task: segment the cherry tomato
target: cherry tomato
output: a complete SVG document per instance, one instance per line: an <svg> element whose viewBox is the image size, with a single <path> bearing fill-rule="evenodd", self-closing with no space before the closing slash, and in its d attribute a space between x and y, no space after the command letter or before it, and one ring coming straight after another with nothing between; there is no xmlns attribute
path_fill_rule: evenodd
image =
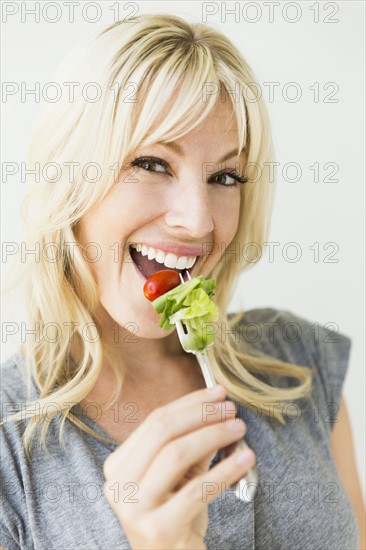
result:
<svg viewBox="0 0 366 550"><path fill-rule="evenodd" d="M144 285L143 289L145 297L149 300L152 301L174 288L181 284L179 273L172 270L167 269L156 272L148 278Z"/></svg>

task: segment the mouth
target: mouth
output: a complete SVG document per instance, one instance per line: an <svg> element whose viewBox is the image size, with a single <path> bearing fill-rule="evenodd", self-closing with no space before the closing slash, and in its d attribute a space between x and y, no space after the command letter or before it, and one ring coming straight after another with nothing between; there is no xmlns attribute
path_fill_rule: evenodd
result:
<svg viewBox="0 0 366 550"><path fill-rule="evenodd" d="M181 273L185 281L188 280L187 270L190 275L200 256L178 256L169 252L165 252L161 250L138 243L129 245L129 252L133 262L142 275L147 279L156 272L165 269L169 269L177 273Z"/></svg>

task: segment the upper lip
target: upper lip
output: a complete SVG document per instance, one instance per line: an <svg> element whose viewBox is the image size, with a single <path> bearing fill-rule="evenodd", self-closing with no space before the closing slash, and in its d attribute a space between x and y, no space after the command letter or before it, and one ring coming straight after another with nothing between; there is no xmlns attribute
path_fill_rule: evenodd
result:
<svg viewBox="0 0 366 550"><path fill-rule="evenodd" d="M190 256L190 257L203 255L208 252L206 249L206 243L201 245L201 247L192 247L183 245L179 245L175 243L164 243L160 242L152 243L148 243L144 241L134 241L129 244L140 244L160 250L167 253L172 253L178 256Z"/></svg>

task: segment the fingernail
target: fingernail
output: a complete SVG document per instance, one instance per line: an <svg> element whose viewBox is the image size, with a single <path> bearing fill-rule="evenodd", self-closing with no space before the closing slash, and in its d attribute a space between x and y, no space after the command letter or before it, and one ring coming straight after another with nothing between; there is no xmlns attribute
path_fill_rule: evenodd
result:
<svg viewBox="0 0 366 550"><path fill-rule="evenodd" d="M244 427L244 422L237 418L231 420L226 423L228 429L236 432L243 431Z"/></svg>
<svg viewBox="0 0 366 550"><path fill-rule="evenodd" d="M252 456L250 451L248 449L244 449L246 450L236 452L235 455L235 461L237 464L244 465L250 462L251 456Z"/></svg>
<svg viewBox="0 0 366 550"><path fill-rule="evenodd" d="M207 388L207 392L211 395L219 395L223 392L224 388L222 385L218 384L216 384L216 385L210 388Z"/></svg>

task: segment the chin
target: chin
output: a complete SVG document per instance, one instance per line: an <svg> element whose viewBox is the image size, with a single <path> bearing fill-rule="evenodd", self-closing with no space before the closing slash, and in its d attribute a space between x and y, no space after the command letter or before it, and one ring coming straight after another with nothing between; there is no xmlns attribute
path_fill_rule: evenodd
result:
<svg viewBox="0 0 366 550"><path fill-rule="evenodd" d="M100 318L102 322L102 330L104 331L109 328L111 336L115 344L122 343L131 344L137 342L139 338L150 339L158 339L165 338L175 331L175 327L169 330L163 330L159 325L159 315L153 309L150 303L146 303L151 307L146 310L140 312L135 309L132 311L125 311L121 316L121 309L123 312L123 307L118 311L114 311L116 304L111 305L106 303L101 302L103 312ZM117 324L120 330L117 333Z"/></svg>

